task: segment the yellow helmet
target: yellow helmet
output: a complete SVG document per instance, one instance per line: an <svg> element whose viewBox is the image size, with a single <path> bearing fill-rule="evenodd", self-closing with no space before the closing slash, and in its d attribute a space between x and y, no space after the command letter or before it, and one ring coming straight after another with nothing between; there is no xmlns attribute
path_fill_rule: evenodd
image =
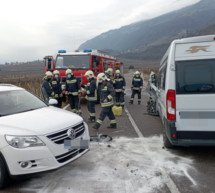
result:
<svg viewBox="0 0 215 193"><path fill-rule="evenodd" d="M137 71L133 74L135 75L139 75L142 74L138 71Z"/></svg>
<svg viewBox="0 0 215 193"><path fill-rule="evenodd" d="M52 73L55 75L59 75L60 74L58 70L56 70Z"/></svg>
<svg viewBox="0 0 215 193"><path fill-rule="evenodd" d="M85 73L85 76L88 76L90 78L94 78L94 74L93 71L89 70Z"/></svg>
<svg viewBox="0 0 215 193"><path fill-rule="evenodd" d="M107 80L107 76L103 73L99 73L97 77L99 79L103 80Z"/></svg>
<svg viewBox="0 0 215 193"><path fill-rule="evenodd" d="M52 76L53 75L52 72L48 71L44 74L47 76Z"/></svg>
<svg viewBox="0 0 215 193"><path fill-rule="evenodd" d="M116 70L115 73L116 74L120 74L120 70Z"/></svg>
<svg viewBox="0 0 215 193"><path fill-rule="evenodd" d="M107 74L112 75L113 73L113 69L112 68L108 68L106 71Z"/></svg>
<svg viewBox="0 0 215 193"><path fill-rule="evenodd" d="M71 69L67 69L66 71L66 75L69 74L73 74L72 70Z"/></svg>

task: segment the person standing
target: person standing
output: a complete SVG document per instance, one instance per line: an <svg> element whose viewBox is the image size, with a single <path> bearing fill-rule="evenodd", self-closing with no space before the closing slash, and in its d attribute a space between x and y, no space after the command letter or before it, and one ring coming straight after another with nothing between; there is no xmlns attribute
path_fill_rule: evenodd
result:
<svg viewBox="0 0 215 193"><path fill-rule="evenodd" d="M62 104L62 96L63 98L62 90L62 86L60 82L59 73L58 69L57 71L56 69L53 73L53 77L51 81L51 83L53 90L55 94L53 98L55 98L58 102L57 106L56 104L55 106L59 108L61 108Z"/></svg>
<svg viewBox="0 0 215 193"><path fill-rule="evenodd" d="M108 81L113 81L113 69L112 68L108 68L105 72L105 74L107 77Z"/></svg>
<svg viewBox="0 0 215 193"><path fill-rule="evenodd" d="M142 103L141 102L141 93L143 85L143 80L141 76L141 73L138 71L137 70L134 74L134 76L132 80L132 84L131 88L132 92L131 98L129 103L132 104L133 104L134 98L137 93L138 97L138 104Z"/></svg>
<svg viewBox="0 0 215 193"><path fill-rule="evenodd" d="M86 97L85 97L87 101L87 107L89 112L90 118L89 117L89 122L95 122L96 117L95 110L95 106L97 99L97 95L96 82L95 80L93 71L89 70L85 73L85 77L86 75L88 80L89 81L86 86Z"/></svg>
<svg viewBox="0 0 215 193"><path fill-rule="evenodd" d="M52 77L53 76L52 72L48 71L45 74L45 76L43 80L43 82L41 86L42 93L45 101L48 105L49 99L49 98L53 98L55 94L52 87L51 83Z"/></svg>
<svg viewBox="0 0 215 193"><path fill-rule="evenodd" d="M125 79L120 73L120 70L116 70L114 79L113 84L115 89L116 95L116 106L122 106L123 109L125 104L124 99L124 93L126 84Z"/></svg>
<svg viewBox="0 0 215 193"><path fill-rule="evenodd" d="M81 111L79 103L79 96L81 92L80 89L80 84L79 80L75 77L71 69L67 69L66 72L66 91L65 93L68 97L70 104L72 112L79 114L81 114Z"/></svg>
<svg viewBox="0 0 215 193"><path fill-rule="evenodd" d="M117 125L115 117L112 110L113 104L113 98L115 93L114 90L113 85L108 81L107 80L107 76L103 73L99 73L97 77L97 79L101 80L102 82L101 86L100 97L101 111L100 115L95 124L93 127L93 129L98 130L104 120L107 115L110 120L110 126L107 127L110 128L117 128Z"/></svg>

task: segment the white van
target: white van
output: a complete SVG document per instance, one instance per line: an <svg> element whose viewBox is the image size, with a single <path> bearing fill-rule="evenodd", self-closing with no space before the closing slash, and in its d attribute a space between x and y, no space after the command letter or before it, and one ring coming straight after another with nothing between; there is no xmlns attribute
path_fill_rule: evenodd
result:
<svg viewBox="0 0 215 193"><path fill-rule="evenodd" d="M215 145L215 35L210 35L208 36L202 36L182 39L173 41L161 61L160 66L158 79L157 106L164 128L164 145L167 147L177 146L208 145Z"/></svg>

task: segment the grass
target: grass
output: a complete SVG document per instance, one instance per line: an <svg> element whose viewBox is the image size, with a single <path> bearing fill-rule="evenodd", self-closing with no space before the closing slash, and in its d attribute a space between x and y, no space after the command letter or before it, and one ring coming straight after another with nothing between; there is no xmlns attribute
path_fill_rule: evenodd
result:
<svg viewBox="0 0 215 193"><path fill-rule="evenodd" d="M27 74L11 74L9 75L1 75L0 79L0 83L11 84L21 87L25 89L39 97L42 98L41 92L40 91L40 85L42 84L43 80L43 76L40 74L35 74L31 75Z"/></svg>

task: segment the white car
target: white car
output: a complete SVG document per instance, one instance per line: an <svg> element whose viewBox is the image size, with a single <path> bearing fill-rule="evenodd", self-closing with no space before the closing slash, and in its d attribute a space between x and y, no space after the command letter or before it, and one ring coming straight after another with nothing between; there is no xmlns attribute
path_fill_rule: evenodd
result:
<svg viewBox="0 0 215 193"><path fill-rule="evenodd" d="M60 167L78 158L84 154L89 150L89 134L88 127L81 117L71 112L61 109L46 105L45 103L35 96L22 88L11 85L0 84L0 187L4 186L9 176L15 176L17 175L30 174L55 169ZM74 147L68 148L68 144L73 141L76 141L75 149ZM77 147L78 140L82 144L86 145ZM67 141L67 148L65 145L65 141Z"/></svg>
<svg viewBox="0 0 215 193"><path fill-rule="evenodd" d="M203 36L174 40L161 61L160 66L158 80L158 95L157 106L164 128L164 144L166 147L179 146L208 145L215 145L215 35L210 35L208 36Z"/></svg>

